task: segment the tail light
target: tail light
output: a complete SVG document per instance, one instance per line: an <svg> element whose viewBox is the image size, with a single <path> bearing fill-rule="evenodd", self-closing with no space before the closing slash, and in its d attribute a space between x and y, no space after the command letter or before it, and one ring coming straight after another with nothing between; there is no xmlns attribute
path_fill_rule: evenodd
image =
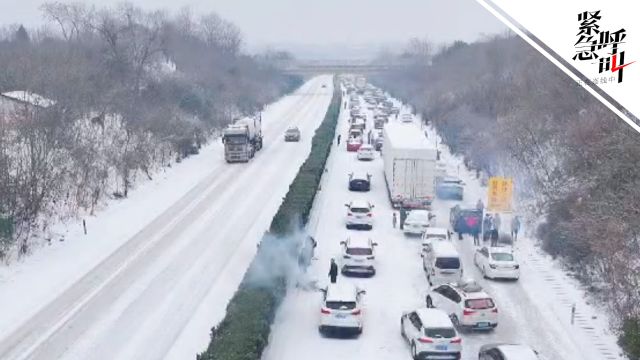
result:
<svg viewBox="0 0 640 360"><path fill-rule="evenodd" d="M368 218L369 217L372 217L372 213L367 213Z"/></svg>
<svg viewBox="0 0 640 360"><path fill-rule="evenodd" d="M348 255L343 255L343 258L348 259L352 258Z"/></svg>
<svg viewBox="0 0 640 360"><path fill-rule="evenodd" d="M324 314L331 314L331 310L326 308L321 308L321 313Z"/></svg>
<svg viewBox="0 0 640 360"><path fill-rule="evenodd" d="M463 315L466 316L475 314L475 311L470 309L466 309L466 307L463 311Z"/></svg>
<svg viewBox="0 0 640 360"><path fill-rule="evenodd" d="M353 315L359 315L361 314L361 310L359 309L355 309L357 310L354 310L350 313Z"/></svg>
<svg viewBox="0 0 640 360"><path fill-rule="evenodd" d="M375 256L368 256L367 258L368 260L372 260L375 259Z"/></svg>
<svg viewBox="0 0 640 360"><path fill-rule="evenodd" d="M352 216L353 215L350 211L349 213L348 211L347 216Z"/></svg>
<svg viewBox="0 0 640 360"><path fill-rule="evenodd" d="M514 269L519 269L519 265L517 263L515 266L514 264Z"/></svg>
<svg viewBox="0 0 640 360"><path fill-rule="evenodd" d="M424 343L433 343L433 339L424 337L422 337L418 339L419 342Z"/></svg>
<svg viewBox="0 0 640 360"><path fill-rule="evenodd" d="M498 309L499 308L495 307L491 310L492 313L496 313L497 314L498 313Z"/></svg>
<svg viewBox="0 0 640 360"><path fill-rule="evenodd" d="M459 338L455 338L450 341L450 343L455 344L460 344L462 343L462 339L458 337Z"/></svg>

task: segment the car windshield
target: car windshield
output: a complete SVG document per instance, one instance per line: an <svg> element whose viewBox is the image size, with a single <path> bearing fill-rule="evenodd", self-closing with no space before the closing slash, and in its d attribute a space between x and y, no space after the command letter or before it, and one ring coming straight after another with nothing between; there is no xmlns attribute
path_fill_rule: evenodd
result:
<svg viewBox="0 0 640 360"><path fill-rule="evenodd" d="M370 248L347 248L346 253L349 255L372 255L372 249Z"/></svg>
<svg viewBox="0 0 640 360"><path fill-rule="evenodd" d="M326 307L330 309L339 310L350 310L355 308L356 306L356 302L352 301L327 301L326 303Z"/></svg>
<svg viewBox="0 0 640 360"><path fill-rule="evenodd" d="M456 333L454 329L452 328L425 328L424 331L425 336L429 337L430 338L452 338L456 337Z"/></svg>
<svg viewBox="0 0 640 360"><path fill-rule="evenodd" d="M514 259L513 255L509 253L491 253L491 258L496 261L513 261Z"/></svg>
<svg viewBox="0 0 640 360"><path fill-rule="evenodd" d="M428 222L428 215L423 213L415 213L409 215L407 220L418 222Z"/></svg>
<svg viewBox="0 0 640 360"><path fill-rule="evenodd" d="M465 307L471 309L478 310L489 309L494 307L494 302L489 298L485 298L483 299L476 299L466 300L465 303Z"/></svg>
<svg viewBox="0 0 640 360"><path fill-rule="evenodd" d="M288 129L287 132L290 133L297 133L298 131L298 129Z"/></svg>
<svg viewBox="0 0 640 360"><path fill-rule="evenodd" d="M460 267L460 262L459 258L455 257L438 257L435 263L435 266L440 269L459 269Z"/></svg>
<svg viewBox="0 0 640 360"><path fill-rule="evenodd" d="M367 208L361 208L353 207L349 210L354 213L368 213L369 211L369 209Z"/></svg>
<svg viewBox="0 0 640 360"><path fill-rule="evenodd" d="M244 144L248 141L247 140L246 136L242 135L238 135L240 136L226 136L225 138L225 142L229 144Z"/></svg>

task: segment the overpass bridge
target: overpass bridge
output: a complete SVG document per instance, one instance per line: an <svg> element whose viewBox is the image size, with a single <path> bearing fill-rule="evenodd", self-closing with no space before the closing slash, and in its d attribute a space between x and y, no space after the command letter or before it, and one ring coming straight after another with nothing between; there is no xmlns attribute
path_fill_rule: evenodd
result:
<svg viewBox="0 0 640 360"><path fill-rule="evenodd" d="M346 61L334 60L332 61L322 60L316 61L308 61L292 63L285 67L284 70L286 73L306 76L331 73L338 74L363 74L363 75L379 73L389 71L399 67L398 65L384 64L374 64L369 61Z"/></svg>

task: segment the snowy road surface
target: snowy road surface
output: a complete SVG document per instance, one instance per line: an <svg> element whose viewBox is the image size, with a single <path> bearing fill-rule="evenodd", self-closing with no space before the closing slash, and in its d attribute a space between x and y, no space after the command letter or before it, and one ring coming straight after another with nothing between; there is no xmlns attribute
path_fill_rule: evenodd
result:
<svg viewBox="0 0 640 360"><path fill-rule="evenodd" d="M130 359L195 358L195 353L204 349L208 340L210 327L223 316L227 302L234 292L255 252L257 242L269 224L296 173L309 152L313 133L322 120L331 99L332 88L330 75L313 78L292 95L269 107L263 115L265 146L249 164L225 164L221 154L203 165L211 167L201 181L149 223L141 223L135 235L123 240L120 247L102 257L90 271L81 274L73 273L67 263L85 255L71 252L66 256L59 256L59 267L70 270L59 275L74 279L67 283L59 279L49 279L55 283L65 284L64 288L48 289L47 274L40 276L45 280L21 286L17 280L0 283L0 291L10 294L14 301L3 300L3 314L9 314L10 322L0 320L0 359L16 359ZM283 132L290 125L297 125L302 131L301 143L284 143ZM116 228L124 223L137 222L135 217L110 224ZM38 287L50 290L53 294L49 299ZM41 303L28 301L31 294L36 294Z"/></svg>
<svg viewBox="0 0 640 360"><path fill-rule="evenodd" d="M393 360L410 358L409 348L400 334L400 317L403 312L425 306L424 299L427 292L427 282L422 268L419 239L405 237L399 230L392 228L392 213L384 181L382 160L378 154L374 162L360 162L342 146L334 148L328 161L328 172L323 179L322 188L313 211L318 217L318 225L312 227L318 244L315 260L307 272L308 280L318 280L318 284L326 284L330 258L340 256L339 242L354 234L370 237L379 244L377 251L377 274L369 279L339 277L338 281L354 282L367 291L364 297L364 332L358 339L334 339L321 337L317 331L321 304L321 293L307 290L291 289L280 308L274 323L269 345L263 356L263 360L294 360L303 358L310 360L342 359ZM555 298L555 293L569 290L565 283L552 287L543 277L556 275L550 265L534 264L539 261L532 246L526 244L527 240L522 240L516 252L521 264L522 276L518 282L485 281L473 264L474 247L471 239L467 236L462 240L453 240L461 255L466 277L473 277L493 296L499 308L499 324L496 330L488 333L463 333L463 360L477 359L478 348L485 343L505 342L526 343L538 350L550 360L592 360L619 359L614 337L609 334L586 334L578 324L572 326L569 319L570 307ZM345 230L344 221L345 213L343 204L353 199L369 200L374 204L374 228L370 231ZM450 174L459 176L467 183L464 204L472 208L480 197L486 203L486 188L482 188L461 163L460 159L453 157L443 145L439 145ZM366 193L349 192L347 188L347 174L354 170L368 171L373 175L371 191ZM436 200L434 204L437 225L448 228L449 210L456 202ZM343 112L338 128L344 139L348 126L346 116ZM436 134L429 128L429 140L435 140ZM595 325L592 331L601 331Z"/></svg>

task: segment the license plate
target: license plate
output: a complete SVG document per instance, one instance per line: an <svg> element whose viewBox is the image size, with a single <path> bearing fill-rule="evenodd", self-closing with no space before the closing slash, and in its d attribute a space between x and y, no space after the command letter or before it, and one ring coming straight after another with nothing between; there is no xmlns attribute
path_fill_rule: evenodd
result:
<svg viewBox="0 0 640 360"><path fill-rule="evenodd" d="M335 314L336 318L342 319L346 318L346 315L344 314L336 314L336 316Z"/></svg>
<svg viewBox="0 0 640 360"><path fill-rule="evenodd" d="M488 327L490 326L488 322L479 322L477 326L481 328Z"/></svg>
<svg viewBox="0 0 640 360"><path fill-rule="evenodd" d="M365 260L361 259L353 259L356 261L354 262L361 263Z"/></svg>
<svg viewBox="0 0 640 360"><path fill-rule="evenodd" d="M446 351L448 349L447 345L437 345L436 344L435 349L441 351Z"/></svg>

